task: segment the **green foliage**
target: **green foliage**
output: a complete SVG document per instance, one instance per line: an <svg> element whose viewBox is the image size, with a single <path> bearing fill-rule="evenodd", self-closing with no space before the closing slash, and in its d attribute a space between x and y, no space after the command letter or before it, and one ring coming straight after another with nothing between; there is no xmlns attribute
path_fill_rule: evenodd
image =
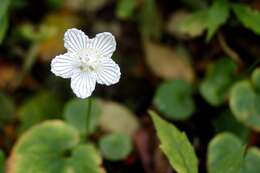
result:
<svg viewBox="0 0 260 173"><path fill-rule="evenodd" d="M0 124L10 120L14 117L15 106L12 100L7 96L1 92L0 93L0 103L1 107L0 112Z"/></svg>
<svg viewBox="0 0 260 173"><path fill-rule="evenodd" d="M251 30L257 34L259 35L260 33L260 12L256 10L251 9L250 7L244 4L233 4L232 7L235 14L240 22L247 28Z"/></svg>
<svg viewBox="0 0 260 173"><path fill-rule="evenodd" d="M252 82L248 80L239 81L231 88L229 105L231 110L237 119L239 121L243 123L253 129L257 131L260 131L260 96L258 85L259 72L257 71L260 69L256 69L253 73L252 78Z"/></svg>
<svg viewBox="0 0 260 173"><path fill-rule="evenodd" d="M99 101L96 99L92 99L91 104L91 110L89 107L89 99L83 99L85 100L79 99L73 99L66 104L64 113L64 117L66 121L77 129L78 129L81 134L84 135L93 133L96 129L97 127L97 123L101 114L101 110ZM89 112L90 111L89 123L88 120L87 116ZM88 131L89 129L89 133Z"/></svg>
<svg viewBox="0 0 260 173"><path fill-rule="evenodd" d="M170 162L171 166L179 173L197 173L198 171L198 161L194 150L185 133L180 131L173 125L160 118L157 114L151 111L149 112L151 116L161 143L160 147Z"/></svg>
<svg viewBox="0 0 260 173"><path fill-rule="evenodd" d="M241 172L242 173L258 173L260 169L260 151L259 149L255 147L250 147L252 148L249 148L246 154L244 162L243 168Z"/></svg>
<svg viewBox="0 0 260 173"><path fill-rule="evenodd" d="M195 37L199 36L206 30L207 26L207 18L204 16L207 16L208 11L206 10L203 10L195 12L194 13L186 17L182 20L178 22L177 29L180 33L183 33L189 35L187 36Z"/></svg>
<svg viewBox="0 0 260 173"><path fill-rule="evenodd" d="M140 13L140 18L139 16L140 22L140 29L142 36L144 39L155 38L159 38L159 37L161 34L161 19L159 14L157 10L155 0L144 0L142 6Z"/></svg>
<svg viewBox="0 0 260 173"><path fill-rule="evenodd" d="M34 42L35 41L42 41L46 40L50 37L54 35L56 32L56 28L52 26L42 25L40 27L36 32L36 30L32 24L26 23L19 26L18 31L21 37L25 38L26 39Z"/></svg>
<svg viewBox="0 0 260 173"><path fill-rule="evenodd" d="M201 94L205 100L213 106L219 106L224 103L226 99L229 92L229 90L236 78L236 74L235 73L237 68L235 63L229 58L221 58L223 59L219 59L213 64L208 67L205 79L201 82L199 89Z"/></svg>
<svg viewBox="0 0 260 173"><path fill-rule="evenodd" d="M206 7L207 6L207 2L204 0L180 0L184 5L192 9L201 9Z"/></svg>
<svg viewBox="0 0 260 173"><path fill-rule="evenodd" d="M253 84L254 85L256 90L260 90L260 68L256 68L253 72L251 77Z"/></svg>
<svg viewBox="0 0 260 173"><path fill-rule="evenodd" d="M172 80L174 81L170 81L162 83L156 91L156 93L154 97L154 102L158 109L168 118L174 120L184 120L190 117L195 110L195 105L193 101L192 94L192 86L188 83L182 80Z"/></svg>
<svg viewBox="0 0 260 173"><path fill-rule="evenodd" d="M209 41L213 36L221 25L223 25L227 20L229 16L229 3L225 0L215 0L212 5L208 8L203 10L197 11L188 16L178 23L178 29L179 31L188 35L192 37L200 36L206 29L207 31L207 36L206 40Z"/></svg>
<svg viewBox="0 0 260 173"><path fill-rule="evenodd" d="M104 136L100 138L99 142L99 146L101 153L105 159L107 159L111 161L118 161L125 158L129 155L133 148L131 139L128 135L121 133L116 133L114 134L109 134Z"/></svg>
<svg viewBox="0 0 260 173"><path fill-rule="evenodd" d="M99 166L101 163L101 159L97 152L93 146L89 144L79 144L80 140L78 131L69 125L61 121L57 120L47 121L38 125L33 127L21 136L21 137L15 145L11 155L11 160L10 164L8 168L10 173L26 173L30 172L45 173L62 173L66 172L81 173L89 172L87 173L100 173Z"/></svg>
<svg viewBox="0 0 260 173"><path fill-rule="evenodd" d="M0 0L0 44L5 40L0 52L0 173L106 173L140 172L144 170L134 167L152 159L156 165L144 164L144 169L156 172L198 173L199 169L204 171L206 166L209 173L260 173L260 151L257 137L260 130L260 68L255 68L260 62L251 63L260 53L258 44L260 32L260 13L257 0L234 4L235 0L182 0L178 1L140 0L51 0L41 1L45 7L40 10L26 11L37 7L37 3L26 0ZM117 42L117 55L120 60L122 75L121 84L107 89L98 87L95 93L99 96L104 96L106 100L92 98L91 108L89 99L70 99L65 106L58 96L69 100L73 92L69 88L69 81L56 78L50 71L50 62L56 56L66 51L66 47L86 43L81 39L76 39L77 35L73 35L71 42L64 45L64 34L68 28L78 27L92 38L96 33L107 31L113 33ZM159 139L161 151L154 147L155 136L150 130L151 121L145 112L152 106L170 121L179 121L180 130L173 124L162 119L155 112L150 112ZM37 91L42 88L58 91L58 95L46 91ZM105 166L108 170L103 170L101 156L106 159ZM191 39L202 35L209 44L201 42L201 38ZM111 48L103 45L102 55ZM244 28L254 31L246 34L240 29ZM247 72L253 70L253 74L246 76ZM209 152L203 153L207 144ZM191 139L182 131L188 131ZM226 53L233 58L223 57ZM113 98L121 103L112 102ZM136 154L140 154L140 158L136 159ZM105 37L102 41L110 42ZM191 13L185 10L196 10ZM205 164L205 154L207 154L207 159ZM195 156L197 151L200 158ZM205 77L201 78L205 70ZM173 170L168 169L171 164ZM208 139L214 134L214 138ZM223 30L219 31L224 24Z"/></svg>
<svg viewBox="0 0 260 173"><path fill-rule="evenodd" d="M9 22L9 20L6 14L5 17L4 15L1 19L0 17L0 45L2 43L8 28Z"/></svg>
<svg viewBox="0 0 260 173"><path fill-rule="evenodd" d="M5 168L5 158L4 154L2 150L0 150L0 173L4 173L5 171L4 172Z"/></svg>
<svg viewBox="0 0 260 173"><path fill-rule="evenodd" d="M136 0L121 0L117 1L116 15L121 19L125 19L130 18L133 14L135 10L136 6Z"/></svg>
<svg viewBox="0 0 260 173"><path fill-rule="evenodd" d="M53 8L58 8L62 6L64 2L64 0L48 0L48 5Z"/></svg>
<svg viewBox="0 0 260 173"><path fill-rule="evenodd" d="M11 1L12 0L1 0L0 11L0 44L1 44L5 36L5 34L7 30L9 23L8 11Z"/></svg>
<svg viewBox="0 0 260 173"><path fill-rule="evenodd" d="M239 139L233 135L228 133L221 133L212 139L209 144L207 156L208 160L207 161L208 172L211 173L239 173L241 170L243 162L244 147L243 146Z"/></svg>
<svg viewBox="0 0 260 173"><path fill-rule="evenodd" d="M47 119L52 119L56 118L61 117L62 109L62 104L60 100L59 100L57 96L47 92L40 92L23 103L18 110L18 115L21 122L19 129L21 131L23 131L27 129L33 125Z"/></svg>
<svg viewBox="0 0 260 173"><path fill-rule="evenodd" d="M229 5L227 1L228 0L216 0L212 3L214 4L209 8L207 19L207 30L208 28L207 37L207 41L209 41L216 32L220 26L224 24L227 20L229 16Z"/></svg>
<svg viewBox="0 0 260 173"><path fill-rule="evenodd" d="M15 9L21 9L27 6L29 2L25 0L11 0L11 7Z"/></svg>
<svg viewBox="0 0 260 173"><path fill-rule="evenodd" d="M232 133L238 137L243 141L246 142L248 139L250 134L250 130L241 123L237 121L230 111L231 110L225 110L215 119L213 123L215 130L217 133L222 132L228 132Z"/></svg>
<svg viewBox="0 0 260 173"><path fill-rule="evenodd" d="M257 34L260 34L260 12L257 11L252 9L248 6L247 5L238 3L230 5L229 2L226 0L214 0L213 4L208 8L203 10L197 11L188 16L178 23L178 29L179 31L188 35L192 37L200 36L206 29L207 31L207 35L206 40L209 41L213 36L219 28L221 25L225 24L229 16L230 8L231 5L231 7L239 21L247 28L250 29Z"/></svg>

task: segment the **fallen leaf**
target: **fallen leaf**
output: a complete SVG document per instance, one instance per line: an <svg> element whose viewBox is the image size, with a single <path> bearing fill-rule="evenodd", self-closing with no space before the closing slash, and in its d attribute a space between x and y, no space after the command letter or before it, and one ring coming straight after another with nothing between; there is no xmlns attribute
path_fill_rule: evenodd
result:
<svg viewBox="0 0 260 173"><path fill-rule="evenodd" d="M187 81L190 82L194 81L194 72L190 62L188 60L188 56L186 52L182 51L177 51L177 49L174 49L164 45L150 42L146 42L145 45L146 57L146 61L151 70L158 76L162 78L167 80L176 79L182 79Z"/></svg>

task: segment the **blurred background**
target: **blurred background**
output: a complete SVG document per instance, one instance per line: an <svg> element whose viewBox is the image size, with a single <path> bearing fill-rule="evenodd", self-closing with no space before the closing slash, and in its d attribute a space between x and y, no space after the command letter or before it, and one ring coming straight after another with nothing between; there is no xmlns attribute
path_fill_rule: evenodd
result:
<svg viewBox="0 0 260 173"><path fill-rule="evenodd" d="M15 154L14 148L21 136L35 125L39 125L47 120L58 119L69 124L79 130L79 134L93 143L102 156L102 169L109 173L169 173L174 172L169 163L158 147L159 142L156 136L153 124L147 112L150 109L154 110L169 122L175 124L178 128L186 133L196 152L199 162L199 173L207 172L207 154L208 144L214 136L221 132L228 132L234 135L246 146L260 146L259 132L260 128L260 104L259 100L260 72L257 68L260 61L260 1L254 0L73 0L0 0L0 169L4 170L4 163L9 160L11 167L16 167L16 160L12 164L11 156ZM67 29L75 27L82 30L90 37L94 37L98 33L107 31L114 34L117 42L117 48L113 56L114 61L120 65L122 75L119 83L108 87L101 85L97 86L92 96L91 121L91 132L86 132L85 116L89 108L88 100L80 100L75 97L70 87L70 81L57 77L50 72L50 61L56 56L65 52L63 40L64 33ZM114 140L118 142L118 146L109 140ZM15 173L14 169L8 173ZM255 173L260 171L257 167Z"/></svg>

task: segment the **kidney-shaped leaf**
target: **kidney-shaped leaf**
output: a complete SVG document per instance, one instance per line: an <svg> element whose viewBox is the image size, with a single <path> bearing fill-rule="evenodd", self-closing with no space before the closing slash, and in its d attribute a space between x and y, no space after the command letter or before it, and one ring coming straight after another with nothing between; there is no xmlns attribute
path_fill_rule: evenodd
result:
<svg viewBox="0 0 260 173"><path fill-rule="evenodd" d="M236 118L238 120L253 129L257 131L260 131L260 95L252 85L250 81L245 80L237 83L231 88L230 97L229 103L231 110Z"/></svg>
<svg viewBox="0 0 260 173"><path fill-rule="evenodd" d="M205 100L209 103L214 106L218 106L222 104L225 100L229 91L230 87L231 86L235 79L236 64L229 58L223 58L218 60L213 64L211 64L207 70L206 76L204 80L201 83L199 89L201 94Z"/></svg>
<svg viewBox="0 0 260 173"><path fill-rule="evenodd" d="M256 68L253 72L251 76L252 81L255 87L259 92L260 90L260 68Z"/></svg>
<svg viewBox="0 0 260 173"><path fill-rule="evenodd" d="M239 173L242 167L243 161L244 148L240 140L235 136L229 133L222 133L213 138L209 144L207 156L208 158L207 162L208 172L211 173Z"/></svg>
<svg viewBox="0 0 260 173"><path fill-rule="evenodd" d="M260 151L259 149L255 147L250 147L252 148L249 148L246 154L244 162L243 168L241 173L259 173L260 167Z"/></svg>
<svg viewBox="0 0 260 173"><path fill-rule="evenodd" d="M47 119L51 119L61 117L62 108L62 104L60 100L54 95L48 92L41 92L30 98L23 103L18 110L18 116L21 122L19 129L21 131L23 131L27 129L33 125Z"/></svg>
<svg viewBox="0 0 260 173"><path fill-rule="evenodd" d="M56 120L47 121L33 127L23 134L14 147L11 155L8 161L7 173L32 173L30 172L39 173L86 173L84 172L93 173L100 173L99 166L101 164L101 160L98 154L93 146L89 144L85 144L79 145L80 138L78 131L71 126L67 124L62 121Z"/></svg>
<svg viewBox="0 0 260 173"><path fill-rule="evenodd" d="M191 116L195 109L195 105L192 96L192 86L186 82L181 80L173 80L175 81L170 81L162 83L156 91L155 97L154 98L154 102L158 109L162 112L163 112L166 117L173 120L184 120Z"/></svg>
<svg viewBox="0 0 260 173"><path fill-rule="evenodd" d="M156 131L161 143L160 147L169 160L172 167L179 173L197 173L198 171L198 161L194 150L185 133L180 131L173 125L165 121L153 112L151 112L153 111L149 112L152 118L155 125Z"/></svg>
<svg viewBox="0 0 260 173"><path fill-rule="evenodd" d="M109 134L102 137L99 141L99 147L104 158L105 158L112 161L117 161L126 158L132 150L132 143L131 139L128 135L121 133L116 133L114 134Z"/></svg>

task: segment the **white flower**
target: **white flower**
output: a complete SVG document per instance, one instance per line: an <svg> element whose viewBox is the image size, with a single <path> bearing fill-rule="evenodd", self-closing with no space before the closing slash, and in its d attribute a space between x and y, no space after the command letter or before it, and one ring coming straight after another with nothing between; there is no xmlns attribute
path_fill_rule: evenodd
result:
<svg viewBox="0 0 260 173"><path fill-rule="evenodd" d="M105 32L96 35L95 38L90 38L86 35L80 30L74 28L66 31L64 38L64 46L68 52L62 55L59 55L54 58L51 63L51 71L57 76L64 78L71 78L71 87L73 91L78 97L82 98L86 98L91 95L95 88L96 82L99 84L110 85L118 83L121 75L119 66L111 59L112 55L116 48L116 42L114 37L111 33Z"/></svg>

